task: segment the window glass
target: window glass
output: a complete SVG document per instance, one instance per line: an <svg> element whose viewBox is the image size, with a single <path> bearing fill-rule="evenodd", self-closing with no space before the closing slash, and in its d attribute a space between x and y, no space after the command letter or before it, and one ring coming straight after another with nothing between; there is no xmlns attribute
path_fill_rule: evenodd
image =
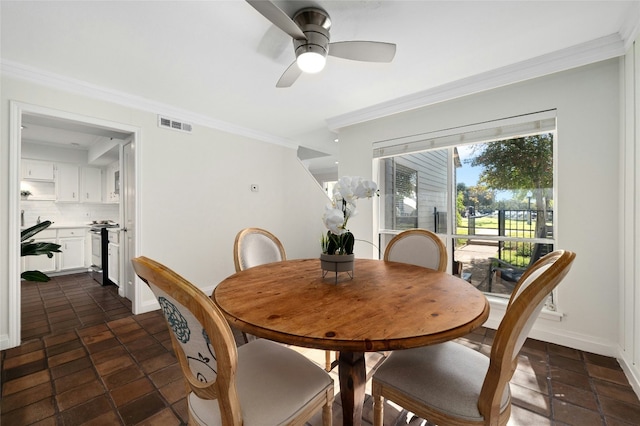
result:
<svg viewBox="0 0 640 426"><path fill-rule="evenodd" d="M380 218L380 246L382 254L389 239L398 232L410 228L425 228L440 234L444 242L448 242L452 272L460 274L480 290L508 298L522 272L543 255L553 250L554 237L553 206L553 133L543 133L524 137L455 146L405 154L382 159L380 165L381 207Z"/></svg>

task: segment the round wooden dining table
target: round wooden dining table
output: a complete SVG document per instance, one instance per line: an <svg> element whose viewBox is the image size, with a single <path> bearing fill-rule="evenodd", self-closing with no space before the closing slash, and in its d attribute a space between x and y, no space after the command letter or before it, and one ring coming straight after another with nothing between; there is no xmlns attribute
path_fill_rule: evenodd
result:
<svg viewBox="0 0 640 426"><path fill-rule="evenodd" d="M338 368L344 425L357 425L361 423L366 381L365 352L398 350L440 343L465 335L483 324L489 316L489 305L485 296L468 282L446 273L408 264L366 259L356 259L352 278L348 273L323 275L319 259L299 259L260 265L234 274L222 281L213 291L212 299L232 325L242 331L260 337L292 345L335 351L339 351Z"/></svg>

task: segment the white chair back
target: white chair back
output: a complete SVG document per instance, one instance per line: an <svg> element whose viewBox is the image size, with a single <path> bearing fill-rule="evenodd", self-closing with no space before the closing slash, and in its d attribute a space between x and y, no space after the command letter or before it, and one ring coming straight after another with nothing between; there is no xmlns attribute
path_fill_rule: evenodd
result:
<svg viewBox="0 0 640 426"><path fill-rule="evenodd" d="M411 229L400 233L391 240L385 249L384 260L406 263L424 267L444 272L447 266L447 255L446 248L438 236L434 233L430 231L422 229Z"/></svg>
<svg viewBox="0 0 640 426"><path fill-rule="evenodd" d="M286 256L284 248L279 239L266 230L258 228L246 228L238 233L234 245L234 261L237 272L259 265L286 260Z"/></svg>

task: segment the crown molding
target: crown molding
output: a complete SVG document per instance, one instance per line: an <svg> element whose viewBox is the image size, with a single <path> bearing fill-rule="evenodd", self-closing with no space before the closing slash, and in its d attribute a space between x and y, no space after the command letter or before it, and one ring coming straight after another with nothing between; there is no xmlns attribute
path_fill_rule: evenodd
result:
<svg viewBox="0 0 640 426"><path fill-rule="evenodd" d="M126 107L175 118L194 124L257 140L297 150L299 143L290 139L280 138L269 134L233 124L169 105L96 85L39 69L15 62L2 59L0 63L0 70L3 76L26 81L54 89L77 94L95 99L120 105Z"/></svg>
<svg viewBox="0 0 640 426"><path fill-rule="evenodd" d="M338 132L341 128L484 91L605 60L624 55L628 47L628 41L632 42L640 31L640 8L637 8L619 33L493 70L348 113L326 119L328 130ZM296 141L291 140L219 120L200 114L165 104L46 71L8 60L1 60L0 70L4 76L27 81L55 89L73 93L139 110L172 117L198 125L265 142L294 149L301 145Z"/></svg>
<svg viewBox="0 0 640 426"><path fill-rule="evenodd" d="M638 36L640 32L640 2L636 2L633 7L631 11L627 14L626 19L619 31L619 35L624 42L625 51L628 51Z"/></svg>
<svg viewBox="0 0 640 426"><path fill-rule="evenodd" d="M527 80L613 58L624 55L626 51L624 42L620 34L611 35L514 64L492 70L446 84L342 115L332 117L326 120L329 130L338 131L342 128L422 107Z"/></svg>

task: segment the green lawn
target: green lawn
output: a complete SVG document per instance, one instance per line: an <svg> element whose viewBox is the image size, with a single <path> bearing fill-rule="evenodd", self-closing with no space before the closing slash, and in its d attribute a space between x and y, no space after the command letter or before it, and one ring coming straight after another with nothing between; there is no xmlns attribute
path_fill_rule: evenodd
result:
<svg viewBox="0 0 640 426"><path fill-rule="evenodd" d="M535 233L536 221L532 220L529 224L527 220L523 220L505 219L505 227L507 235L522 238L534 238ZM486 216L474 220L476 229L498 229L498 218ZM468 235L468 218L462 218L457 228L457 234L464 235Z"/></svg>

